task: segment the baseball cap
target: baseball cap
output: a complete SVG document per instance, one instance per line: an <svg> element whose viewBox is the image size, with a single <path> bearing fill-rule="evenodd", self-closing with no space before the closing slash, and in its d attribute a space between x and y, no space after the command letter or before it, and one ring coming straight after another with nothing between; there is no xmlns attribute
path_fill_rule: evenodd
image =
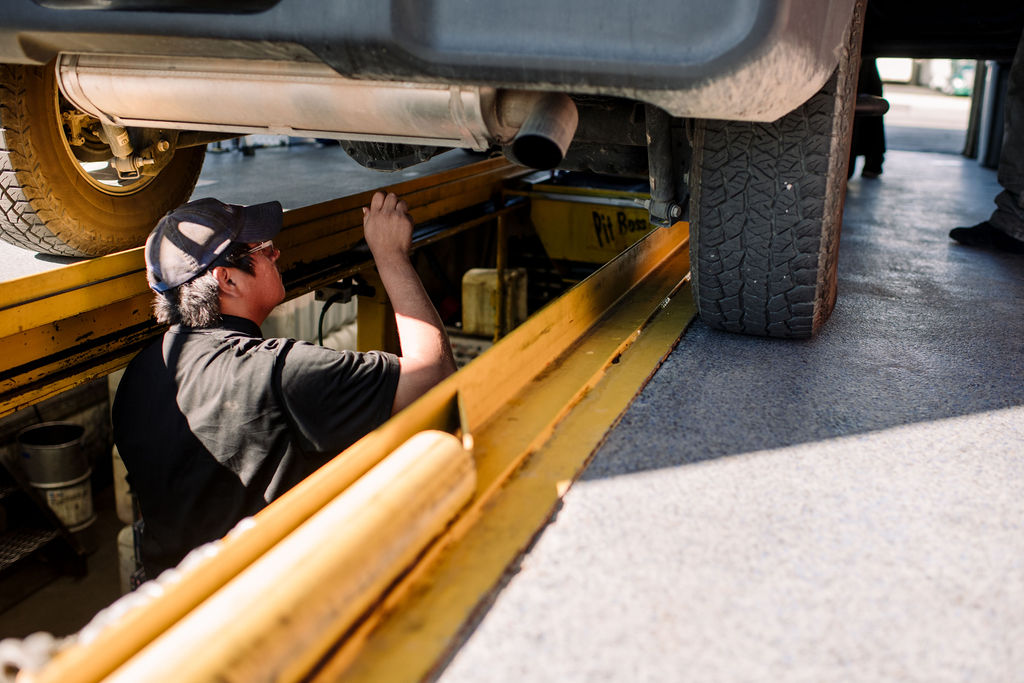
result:
<svg viewBox="0 0 1024 683"><path fill-rule="evenodd" d="M253 243L273 239L281 231L283 210L281 204L276 201L246 206L227 204L212 198L205 198L187 203L167 213L158 223L147 239L145 247L145 260L150 288L159 293L170 290L195 278L211 267L233 242Z"/></svg>

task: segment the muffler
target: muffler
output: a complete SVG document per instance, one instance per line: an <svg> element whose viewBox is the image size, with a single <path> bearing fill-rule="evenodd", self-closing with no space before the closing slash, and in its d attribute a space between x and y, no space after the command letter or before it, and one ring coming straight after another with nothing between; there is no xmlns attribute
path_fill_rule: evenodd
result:
<svg viewBox="0 0 1024 683"><path fill-rule="evenodd" d="M357 80L343 77L324 64L312 62L79 54L62 54L57 61L57 79L62 92L71 103L108 125L248 134L268 134L465 148L484 151L495 145L512 145L518 162L539 168L553 168L561 161L575 133L578 117L574 102L564 94L497 90L492 87Z"/></svg>

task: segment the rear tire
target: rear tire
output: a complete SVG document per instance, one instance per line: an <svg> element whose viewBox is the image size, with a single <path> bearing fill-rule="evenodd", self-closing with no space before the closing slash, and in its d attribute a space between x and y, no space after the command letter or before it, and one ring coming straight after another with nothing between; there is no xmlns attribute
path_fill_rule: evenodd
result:
<svg viewBox="0 0 1024 683"><path fill-rule="evenodd" d="M141 245L149 232L161 216L188 199L199 176L205 154L205 147L181 148L157 176L131 187L106 190L99 184L90 181L67 144L58 114L56 78L52 67L1 65L0 70L0 239L27 249L50 254L70 256L97 256Z"/></svg>
<svg viewBox="0 0 1024 683"><path fill-rule="evenodd" d="M835 303L839 239L845 194L864 5L857 3L846 51L830 80L811 99L791 113L772 123L701 120L694 122L691 175L691 260L695 298L701 319L716 329L761 336L800 338L814 335L832 312Z"/></svg>

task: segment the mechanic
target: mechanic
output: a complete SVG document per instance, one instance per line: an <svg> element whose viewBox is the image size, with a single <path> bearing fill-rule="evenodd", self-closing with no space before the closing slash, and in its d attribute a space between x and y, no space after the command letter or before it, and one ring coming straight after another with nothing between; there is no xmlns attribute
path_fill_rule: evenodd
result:
<svg viewBox="0 0 1024 683"><path fill-rule="evenodd" d="M364 234L394 311L403 354L342 352L290 339L263 339L259 326L285 295L273 241L282 226L282 209L278 201L244 207L205 198L188 203L163 216L148 238L145 249L148 282L156 294L154 308L157 321L172 325L163 336L132 359L118 387L112 411L114 437L140 508L143 522L141 557L149 579L178 563L192 548L223 536L242 518L252 515L454 371L453 353L441 322L409 258L413 225L404 202L392 193L377 192L364 210Z"/></svg>
<svg viewBox="0 0 1024 683"><path fill-rule="evenodd" d="M1004 133L996 178L1003 189L995 198L996 208L989 219L971 227L958 227L951 230L950 237L961 244L1011 253L1024 253L1024 34L1022 34L1009 74L1004 111Z"/></svg>

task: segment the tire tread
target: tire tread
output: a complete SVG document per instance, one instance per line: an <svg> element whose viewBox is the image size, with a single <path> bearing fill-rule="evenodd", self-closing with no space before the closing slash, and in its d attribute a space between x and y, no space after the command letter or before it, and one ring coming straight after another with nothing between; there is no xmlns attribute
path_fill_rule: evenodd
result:
<svg viewBox="0 0 1024 683"><path fill-rule="evenodd" d="M31 136L31 126L16 103L24 99L26 94L23 71L10 65L0 65L0 239L26 249L52 254L79 256L84 255L66 245L57 236L50 232L34 207L49 202L36 200L38 193L31 180L36 169L28 160L30 156L26 154L25 143Z"/></svg>
<svg viewBox="0 0 1024 683"><path fill-rule="evenodd" d="M71 199L64 201L62 192L77 196L82 191L68 181L49 178L41 160L47 159L52 171L55 151L48 148L45 135L42 141L33 126L43 125L45 121L33 121L30 107L25 104L33 95L48 88L45 69L18 65L0 65L0 239L16 246L42 253L72 257L95 256L138 245L161 214L186 200L193 190L201 170L204 153L202 149L179 150L182 159L175 158L161 176L134 199L135 206L144 203L151 221L139 220L132 234L121 234L110 231L106 222L125 211L124 199L116 198L110 201ZM105 215L93 207L104 206ZM103 198L98 191L89 191Z"/></svg>
<svg viewBox="0 0 1024 683"><path fill-rule="evenodd" d="M702 319L713 327L733 332L774 337L809 337L815 333L831 312L835 299L835 271L845 185L853 94L863 6L858 4L849 38L847 54L824 87L802 106L773 123L703 120L695 123L693 165L691 169L691 242L695 297Z"/></svg>

